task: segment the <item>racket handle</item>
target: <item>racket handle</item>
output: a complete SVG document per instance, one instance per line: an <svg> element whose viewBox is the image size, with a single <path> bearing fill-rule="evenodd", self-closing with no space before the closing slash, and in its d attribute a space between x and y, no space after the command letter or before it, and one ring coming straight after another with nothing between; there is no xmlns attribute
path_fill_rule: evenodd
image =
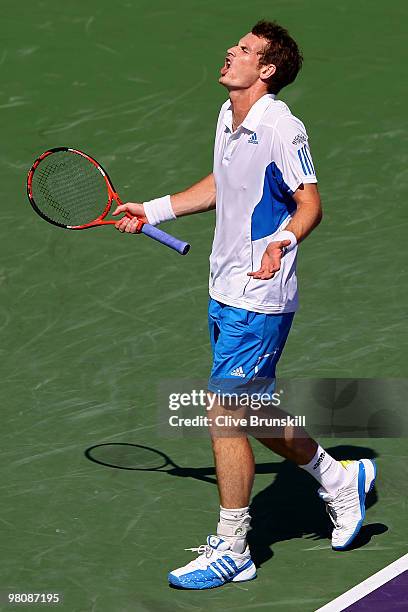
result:
<svg viewBox="0 0 408 612"><path fill-rule="evenodd" d="M190 248L190 244L180 240L165 232L152 225L145 223L142 227L140 231L144 234L175 250L180 254L185 255L189 252Z"/></svg>

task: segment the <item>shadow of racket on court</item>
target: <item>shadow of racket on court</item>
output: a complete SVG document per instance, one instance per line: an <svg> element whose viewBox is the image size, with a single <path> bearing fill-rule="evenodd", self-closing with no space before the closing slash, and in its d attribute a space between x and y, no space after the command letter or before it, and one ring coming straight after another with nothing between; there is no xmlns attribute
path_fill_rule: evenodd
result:
<svg viewBox="0 0 408 612"><path fill-rule="evenodd" d="M213 466L196 468L179 466L164 452L150 447L136 444L126 443L102 443L90 447L85 450L85 455L89 460L93 462L109 468L145 472L164 472L172 476L191 478L212 484L216 484L215 469ZM280 462L270 462L256 465L256 473L270 474L279 473Z"/></svg>
<svg viewBox="0 0 408 612"><path fill-rule="evenodd" d="M253 528L249 533L249 542L254 563L259 567L273 556L273 545L280 541L305 538L304 550L318 549L322 545L312 541L324 542L323 548L330 548L328 522L324 506L317 494L318 483L308 474L289 461L281 461L256 464L256 474L276 474L275 478L267 487L256 493L250 504ZM215 470L213 466L196 468L179 466L163 451L142 445L127 443L103 443L91 446L84 451L87 459L99 465L113 469L128 470L143 472L163 472L175 477L190 478L216 485ZM337 459L345 457L356 459L363 457L374 458L378 454L370 448L351 445L343 445L329 448L328 452ZM364 526L350 550L364 546L375 536L381 535L387 531L387 526L379 523ZM367 509L378 501L375 488L367 497Z"/></svg>

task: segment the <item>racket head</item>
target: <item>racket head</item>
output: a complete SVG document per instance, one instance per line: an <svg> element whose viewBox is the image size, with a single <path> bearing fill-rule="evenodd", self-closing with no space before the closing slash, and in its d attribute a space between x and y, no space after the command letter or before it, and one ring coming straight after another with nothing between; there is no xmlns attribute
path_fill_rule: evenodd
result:
<svg viewBox="0 0 408 612"><path fill-rule="evenodd" d="M127 443L102 443L88 448L85 452L85 456L90 460L94 462L108 467L120 469L140 471L161 471L168 466L175 466L171 460L165 453L147 446Z"/></svg>
<svg viewBox="0 0 408 612"><path fill-rule="evenodd" d="M27 194L31 205L38 215L53 225L68 229L82 229L102 224L104 218L109 212L113 198L119 200L107 173L101 165L94 158L79 150L67 147L56 147L46 151L36 159L28 173L27 180Z"/></svg>

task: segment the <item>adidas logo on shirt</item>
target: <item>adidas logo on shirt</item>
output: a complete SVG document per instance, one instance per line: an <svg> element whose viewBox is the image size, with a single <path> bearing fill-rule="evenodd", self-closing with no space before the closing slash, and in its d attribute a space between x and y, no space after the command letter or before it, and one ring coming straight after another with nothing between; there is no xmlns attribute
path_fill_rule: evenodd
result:
<svg viewBox="0 0 408 612"><path fill-rule="evenodd" d="M255 144L259 144L258 141L257 136L255 132L254 131L248 140L248 143Z"/></svg>
<svg viewBox="0 0 408 612"><path fill-rule="evenodd" d="M231 376L245 377L245 374L243 370L242 366L240 366L231 371Z"/></svg>
<svg viewBox="0 0 408 612"><path fill-rule="evenodd" d="M296 145L301 144L303 144L307 142L307 136L303 134L297 134L293 141L292 139L292 144Z"/></svg>

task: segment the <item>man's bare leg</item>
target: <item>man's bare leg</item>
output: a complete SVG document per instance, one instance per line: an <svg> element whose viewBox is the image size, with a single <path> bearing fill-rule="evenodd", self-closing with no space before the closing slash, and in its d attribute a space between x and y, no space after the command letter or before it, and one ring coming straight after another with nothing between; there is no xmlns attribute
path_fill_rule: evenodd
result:
<svg viewBox="0 0 408 612"><path fill-rule="evenodd" d="M214 425L210 429L220 502L220 514L217 529L217 535L230 543L231 549L238 553L243 553L247 546L246 537L250 525L249 504L254 478L255 464L251 445L246 434L237 427L222 427ZM233 405L226 407L217 403L211 408L211 415L214 424L216 418L221 416L239 418L244 416L244 410Z"/></svg>
<svg viewBox="0 0 408 612"><path fill-rule="evenodd" d="M349 477L346 470L340 461L337 461L326 452L316 441L312 439L304 428L288 425L274 428L272 437L258 437L254 431L254 435L260 443L279 455L295 463L313 476L326 491L334 493L340 488L345 485ZM273 417L282 419L290 416L287 412L274 406L269 406L264 416L268 414Z"/></svg>
<svg viewBox="0 0 408 612"><path fill-rule="evenodd" d="M245 436L233 438L227 437L218 437L212 436L212 442L219 494L221 506L225 508L239 508L248 507L254 478L255 467L253 452L248 438Z"/></svg>
<svg viewBox="0 0 408 612"><path fill-rule="evenodd" d="M261 438L257 438L259 442L277 454L293 462L298 465L306 465L312 460L316 453L318 446L317 442L310 438L305 430L295 432L293 428L287 427L282 431L282 437Z"/></svg>

